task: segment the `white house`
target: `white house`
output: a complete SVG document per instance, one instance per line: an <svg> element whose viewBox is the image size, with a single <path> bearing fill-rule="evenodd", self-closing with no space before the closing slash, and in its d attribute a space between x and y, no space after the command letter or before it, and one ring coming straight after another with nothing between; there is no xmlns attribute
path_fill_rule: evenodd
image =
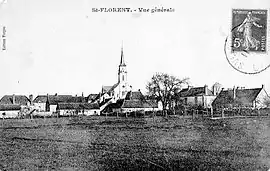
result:
<svg viewBox="0 0 270 171"><path fill-rule="evenodd" d="M12 104L7 104L5 105L0 105L0 118L15 118L19 116L19 113L21 109L20 105Z"/></svg>

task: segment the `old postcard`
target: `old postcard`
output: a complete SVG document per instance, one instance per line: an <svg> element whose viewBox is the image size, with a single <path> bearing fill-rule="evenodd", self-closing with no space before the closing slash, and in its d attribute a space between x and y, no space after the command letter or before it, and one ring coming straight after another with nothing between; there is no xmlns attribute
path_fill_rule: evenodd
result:
<svg viewBox="0 0 270 171"><path fill-rule="evenodd" d="M29 171L36 170L177 170L270 170L270 0L236 0L222 1L208 0L198 1L156 0L145 1L141 0L16 0L0 0L0 71L1 75L0 98L0 171L15 170Z"/></svg>

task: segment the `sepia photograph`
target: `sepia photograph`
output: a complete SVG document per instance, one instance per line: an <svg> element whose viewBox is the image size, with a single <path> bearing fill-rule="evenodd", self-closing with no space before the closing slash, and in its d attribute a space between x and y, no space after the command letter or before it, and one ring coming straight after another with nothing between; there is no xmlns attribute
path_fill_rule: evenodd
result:
<svg viewBox="0 0 270 171"><path fill-rule="evenodd" d="M138 171L270 171L270 0L236 0L218 1L214 0L190 1L167 0L5 0L0 0L0 167L1 171Z"/></svg>

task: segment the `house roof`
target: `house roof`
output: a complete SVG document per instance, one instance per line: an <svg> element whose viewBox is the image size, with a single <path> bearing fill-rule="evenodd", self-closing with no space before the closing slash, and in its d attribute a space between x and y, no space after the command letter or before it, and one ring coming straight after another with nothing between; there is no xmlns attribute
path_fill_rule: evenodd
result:
<svg viewBox="0 0 270 171"><path fill-rule="evenodd" d="M148 100L144 101L146 100L124 100L123 105L120 107L125 108L157 108L158 106L158 104L154 101Z"/></svg>
<svg viewBox="0 0 270 171"><path fill-rule="evenodd" d="M46 103L47 97L46 95L39 95L32 101L35 103Z"/></svg>
<svg viewBox="0 0 270 171"><path fill-rule="evenodd" d="M205 87L191 87L193 88L188 88L182 89L179 93L180 97L189 97L193 96L206 95L205 92ZM211 95L213 95L212 91L207 88L207 95L213 96Z"/></svg>
<svg viewBox="0 0 270 171"><path fill-rule="evenodd" d="M20 105L8 104L4 104L6 105L1 104L0 107L0 111L9 111L20 110L21 109Z"/></svg>
<svg viewBox="0 0 270 171"><path fill-rule="evenodd" d="M87 98L89 102L89 100L96 100L99 96L99 94L89 94Z"/></svg>
<svg viewBox="0 0 270 171"><path fill-rule="evenodd" d="M22 105L26 105L31 101L25 96L26 95L6 95L2 97L0 101L0 104L13 104L13 96L14 96L15 100L15 104Z"/></svg>
<svg viewBox="0 0 270 171"><path fill-rule="evenodd" d="M57 108L59 110L69 110L84 109L99 109L99 105L96 103L58 103Z"/></svg>
<svg viewBox="0 0 270 171"><path fill-rule="evenodd" d="M129 91L126 95L125 100L141 100L145 99L143 94L139 91Z"/></svg>
<svg viewBox="0 0 270 171"><path fill-rule="evenodd" d="M72 96L71 98L67 98L66 101L68 103L85 103L86 101L86 97L78 96Z"/></svg>
<svg viewBox="0 0 270 171"><path fill-rule="evenodd" d="M233 89L231 90L226 90L221 91L214 101L213 101L212 105L214 106L221 105L227 105L231 104L236 105L243 105L252 103L255 100L262 89L263 88L256 88L252 89L236 89L235 92L235 100L234 98Z"/></svg>
<svg viewBox="0 0 270 171"><path fill-rule="evenodd" d="M81 96L64 95L48 95L49 101L50 104L65 103L82 103L86 102L86 98ZM36 103L46 103L47 99L47 95L38 95L34 100L33 102Z"/></svg>
<svg viewBox="0 0 270 171"><path fill-rule="evenodd" d="M97 103L83 103L79 104L80 106L80 108L87 109L100 109L99 106L99 104Z"/></svg>
<svg viewBox="0 0 270 171"><path fill-rule="evenodd" d="M79 103L58 103L57 108L59 110L63 109L67 109L71 110L74 109L74 110L79 108Z"/></svg>

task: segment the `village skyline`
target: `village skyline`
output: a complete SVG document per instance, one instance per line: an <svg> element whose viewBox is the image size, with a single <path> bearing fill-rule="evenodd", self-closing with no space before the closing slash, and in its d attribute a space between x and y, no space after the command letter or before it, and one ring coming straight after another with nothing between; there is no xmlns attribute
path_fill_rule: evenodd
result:
<svg viewBox="0 0 270 171"><path fill-rule="evenodd" d="M191 84L195 87L207 85L211 87L215 82L221 83L224 88L240 87L253 88L260 87L264 83L266 91L270 91L270 83L268 77L270 73L269 69L254 75L243 74L232 68L228 62L224 53L224 43L230 27L230 20L231 8L241 6L246 8L265 7L269 6L268 1L264 0L247 4L243 1L216 2L212 0L200 2L194 7L193 3L187 2L184 7L176 1L152 1L146 2L140 1L132 2L116 1L113 5L108 1L101 2L79 1L64 1L60 0L56 3L52 1L40 2L26 0L22 2L7 1L0 6L1 34L5 26L6 50L0 50L0 72L3 73L0 95L13 94L37 95L42 94L59 94L86 95L100 92L102 86L111 85L117 83L117 72L121 51L121 42L123 41L124 54L127 65L128 81L134 90L141 89L144 93L147 81L157 72L162 72L182 78L189 77ZM174 12L162 13L141 13L137 12L127 13L104 13L92 12L93 7L114 7L146 8L175 8Z"/></svg>

